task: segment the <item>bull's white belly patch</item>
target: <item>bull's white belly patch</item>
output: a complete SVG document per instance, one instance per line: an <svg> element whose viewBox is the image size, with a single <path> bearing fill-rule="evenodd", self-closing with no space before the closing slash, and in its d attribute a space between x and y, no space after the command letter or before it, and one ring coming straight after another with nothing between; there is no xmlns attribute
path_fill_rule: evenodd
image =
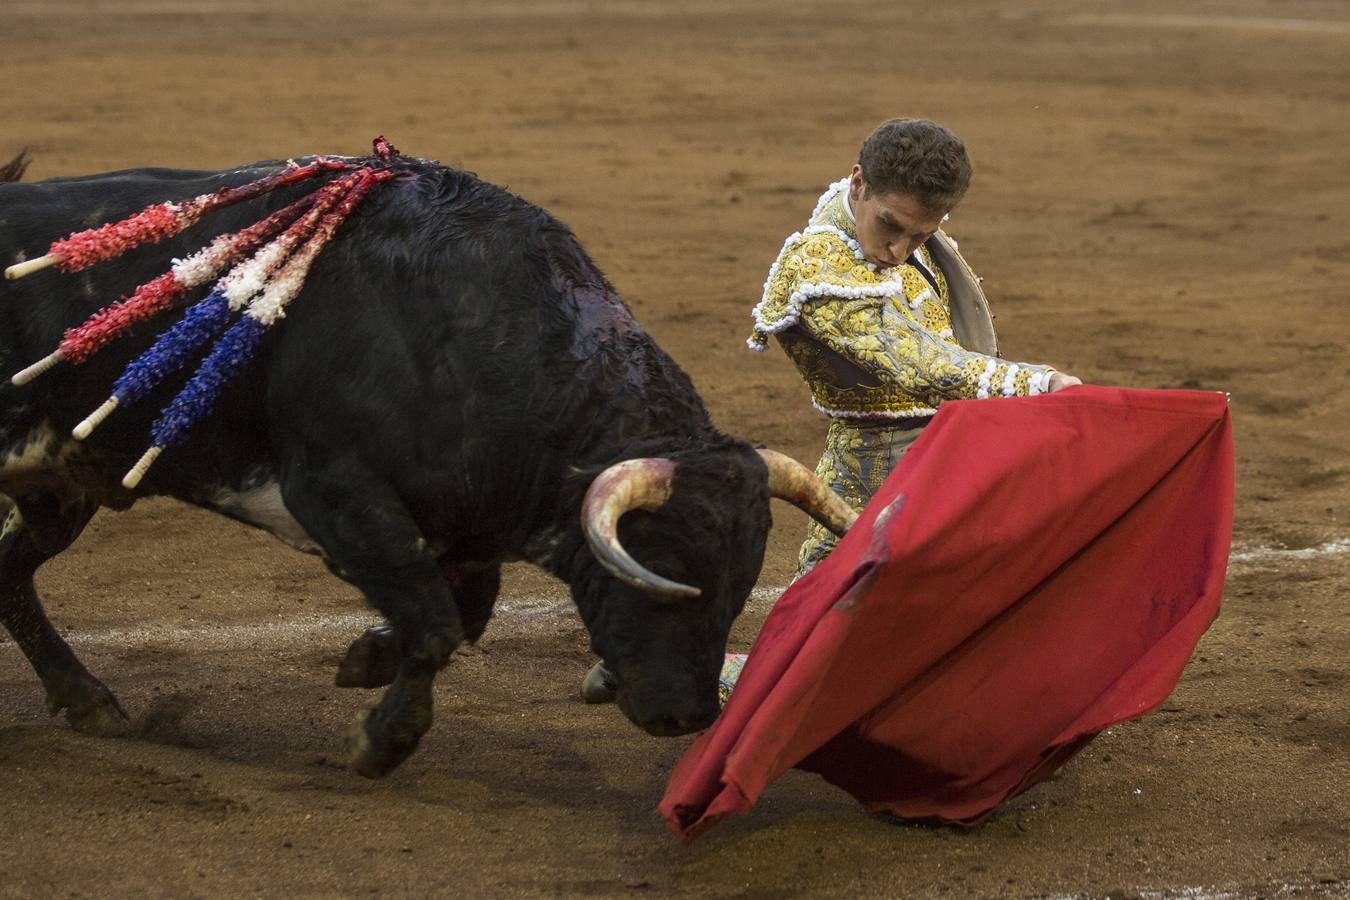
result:
<svg viewBox="0 0 1350 900"><path fill-rule="evenodd" d="M323 555L320 547L308 534L285 506L278 482L270 481L244 491L234 491L222 488L210 499L210 505L222 513L262 528L289 545L304 552Z"/></svg>

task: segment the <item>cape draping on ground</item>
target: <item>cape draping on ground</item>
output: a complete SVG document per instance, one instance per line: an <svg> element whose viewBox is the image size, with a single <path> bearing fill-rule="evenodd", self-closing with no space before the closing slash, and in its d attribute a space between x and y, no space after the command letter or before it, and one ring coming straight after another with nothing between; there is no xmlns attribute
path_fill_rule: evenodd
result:
<svg viewBox="0 0 1350 900"><path fill-rule="evenodd" d="M1233 452L1226 397L1215 392L1122 390L1084 386L1041 397L946 402L829 559L785 592L764 624L730 700L713 726L696 740L675 768L659 808L674 832L689 840L723 817L748 810L771 781L793 766L814 772L848 791L868 808L909 818L975 824L1004 800L1043 779L1106 727L1157 707L1173 689L1198 640L1219 612L1233 520Z"/></svg>

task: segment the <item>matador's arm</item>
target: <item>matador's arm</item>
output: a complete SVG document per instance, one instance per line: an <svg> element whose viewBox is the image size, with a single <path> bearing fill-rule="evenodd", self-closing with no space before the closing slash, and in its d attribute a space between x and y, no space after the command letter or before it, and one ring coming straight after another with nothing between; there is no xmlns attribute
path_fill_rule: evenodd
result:
<svg viewBox="0 0 1350 900"><path fill-rule="evenodd" d="M960 348L950 337L931 331L909 316L903 300L874 297L848 299L825 296L804 303L797 326L829 349L882 382L898 385L916 398L933 395L946 399L981 398L995 396L1026 396L1048 392L1052 367L1017 363Z"/></svg>

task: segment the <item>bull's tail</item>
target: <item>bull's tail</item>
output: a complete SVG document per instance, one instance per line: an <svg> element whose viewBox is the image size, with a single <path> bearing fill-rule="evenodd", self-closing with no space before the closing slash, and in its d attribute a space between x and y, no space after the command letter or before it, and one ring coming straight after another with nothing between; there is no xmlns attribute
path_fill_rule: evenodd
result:
<svg viewBox="0 0 1350 900"><path fill-rule="evenodd" d="M0 168L0 183L9 182L17 182L21 180L31 161L27 148L24 148L9 162Z"/></svg>

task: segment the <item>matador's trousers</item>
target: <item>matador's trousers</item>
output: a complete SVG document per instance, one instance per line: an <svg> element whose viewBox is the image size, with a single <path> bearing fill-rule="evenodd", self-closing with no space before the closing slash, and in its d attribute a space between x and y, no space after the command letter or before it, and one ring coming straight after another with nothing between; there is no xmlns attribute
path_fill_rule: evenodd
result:
<svg viewBox="0 0 1350 900"><path fill-rule="evenodd" d="M861 511L879 489L895 465L922 432L932 416L903 419L872 420L836 417L831 419L824 450L815 473L854 509ZM799 554L799 565L794 581L828 556L839 540L822 525L812 520ZM746 654L727 654L719 678L719 694L722 705L728 701L746 660Z"/></svg>
<svg viewBox="0 0 1350 900"><path fill-rule="evenodd" d="M898 461L918 437L932 416L913 418L877 420L837 417L831 419L824 450L815 473L854 509L860 511L875 494ZM801 548L796 577L800 577L826 557L836 546L838 539L822 525L812 520L809 525L806 539Z"/></svg>

